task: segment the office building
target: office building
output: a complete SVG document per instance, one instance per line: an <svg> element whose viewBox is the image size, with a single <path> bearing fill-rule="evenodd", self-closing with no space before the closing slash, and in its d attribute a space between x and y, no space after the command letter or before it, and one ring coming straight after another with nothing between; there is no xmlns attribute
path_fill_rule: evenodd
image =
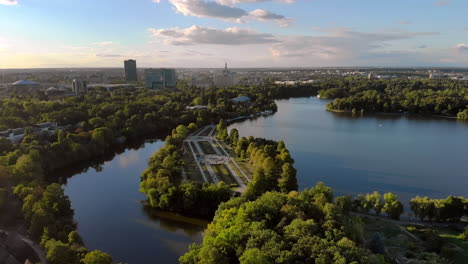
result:
<svg viewBox="0 0 468 264"><path fill-rule="evenodd" d="M234 85L234 77L232 73L227 69L227 63L225 63L225 67L221 74L217 76L214 79L216 88L217 87L230 87Z"/></svg>
<svg viewBox="0 0 468 264"><path fill-rule="evenodd" d="M124 61L125 74L125 78L127 82L136 82L137 80L137 72L136 61L134 60L128 60Z"/></svg>
<svg viewBox="0 0 468 264"><path fill-rule="evenodd" d="M87 93L88 91L87 82L85 81L83 81L75 79L72 82L72 92L77 95L80 94Z"/></svg>
<svg viewBox="0 0 468 264"><path fill-rule="evenodd" d="M146 69L145 72L145 84L146 88L153 89L157 89L176 88L176 83L177 79L175 69L166 69L163 68L159 69Z"/></svg>

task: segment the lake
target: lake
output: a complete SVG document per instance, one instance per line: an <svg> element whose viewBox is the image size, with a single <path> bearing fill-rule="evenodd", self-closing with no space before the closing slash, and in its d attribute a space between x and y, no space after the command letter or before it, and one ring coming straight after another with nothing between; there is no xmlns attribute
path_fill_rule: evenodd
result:
<svg viewBox="0 0 468 264"><path fill-rule="evenodd" d="M140 175L147 166L147 162L151 155L162 147L165 142L158 141L146 143L137 149L128 149L124 152L115 156L111 161L105 162L96 168L90 168L69 178L64 186L65 192L70 198L72 207L75 211L74 218L78 224L78 231L89 249L98 249L110 253L116 261L130 264L149 263L177 263L178 257L188 251L188 245L194 242L200 243L202 239L202 233L206 227L207 222L179 216L169 213L159 213L145 209L140 202L146 198L143 193L139 192Z"/></svg>
<svg viewBox="0 0 468 264"><path fill-rule="evenodd" d="M295 161L295 166L298 170L298 183L300 189L310 187L321 181L330 186L338 195L364 193L375 191L397 193L404 202L417 195L425 195L435 198L444 198L450 194L468 196L468 123L451 119L393 115L353 115L349 113L334 113L324 110L329 101L311 97L277 101L278 111L275 115L233 124L229 128L237 128L241 136L262 137L275 140L284 140Z"/></svg>
<svg viewBox="0 0 468 264"><path fill-rule="evenodd" d="M321 181L332 187L337 195L364 193L376 190L382 193L390 191L396 193L405 201L416 195L427 195L439 199L450 194L468 196L468 124L454 120L388 115L367 115L355 117L345 113L332 113L325 110L326 101L315 98L296 98L277 101L279 111L272 116L243 121L229 126L239 130L241 136L252 136L284 141L295 161L300 189L310 187ZM201 242L206 223L172 214L149 212L140 203L146 198L139 190L141 172L146 168L148 158L164 145L162 141L147 143L137 149L129 149L98 166L91 167L84 172L72 173L65 186L65 193L70 197L80 233L89 249L98 249L110 253L115 260L130 264L151 263L177 263L178 257L187 251L188 245L194 242Z"/></svg>

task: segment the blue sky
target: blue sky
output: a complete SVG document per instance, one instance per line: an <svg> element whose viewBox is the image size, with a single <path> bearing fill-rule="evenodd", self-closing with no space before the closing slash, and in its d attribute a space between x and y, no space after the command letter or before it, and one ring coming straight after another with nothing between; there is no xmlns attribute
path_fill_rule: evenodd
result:
<svg viewBox="0 0 468 264"><path fill-rule="evenodd" d="M105 66L120 67L125 58L135 58L141 67L221 67L226 60L232 67L339 66L468 66L468 20L466 15L468 0L397 0L387 1L363 0L140 0L0 0L0 68L59 67L100 67Z"/></svg>

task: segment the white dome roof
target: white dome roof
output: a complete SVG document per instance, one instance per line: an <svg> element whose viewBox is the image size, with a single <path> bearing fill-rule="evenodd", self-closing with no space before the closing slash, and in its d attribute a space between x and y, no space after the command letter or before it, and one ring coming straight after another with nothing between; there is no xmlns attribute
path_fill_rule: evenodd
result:
<svg viewBox="0 0 468 264"><path fill-rule="evenodd" d="M33 81L27 80L22 80L18 81L12 84L15 85L38 85L39 83Z"/></svg>

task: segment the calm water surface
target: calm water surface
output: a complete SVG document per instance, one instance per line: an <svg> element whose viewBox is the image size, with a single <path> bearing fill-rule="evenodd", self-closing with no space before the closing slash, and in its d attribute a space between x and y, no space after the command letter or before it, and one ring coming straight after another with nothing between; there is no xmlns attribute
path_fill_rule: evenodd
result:
<svg viewBox="0 0 468 264"><path fill-rule="evenodd" d="M78 230L89 249L98 249L110 253L115 260L130 264L151 263L177 263L178 257L188 251L188 245L194 242L201 243L202 233L206 226L205 222L169 214L158 214L146 211L139 201L145 200L145 196L139 192L140 175L147 166L147 160L152 154L163 146L163 141L152 143L146 143L139 149L127 149L124 153L117 155L110 161L104 163L96 169L91 168L70 178L65 186L65 192L71 199L72 207L75 211L75 219L78 224Z"/></svg>
<svg viewBox="0 0 468 264"><path fill-rule="evenodd" d="M351 114L339 114L326 111L325 106L328 101L312 98L297 98L277 101L278 111L275 115L254 120L249 120L231 125L230 128L237 128L242 136L252 136L284 141L296 162L295 166L298 170L298 181L300 189L313 186L318 181L322 181L333 188L336 194L354 194L362 192L371 192L375 190L382 192L395 192L405 201L416 195L427 195L435 198L444 197L450 194L468 196L468 123L445 119L430 119L412 116L378 115L367 115L354 119Z"/></svg>
<svg viewBox="0 0 468 264"><path fill-rule="evenodd" d="M353 194L377 190L381 192L393 191L406 201L414 195L427 195L433 197L444 197L451 194L468 196L468 124L452 120L438 119L427 119L405 116L377 115L354 118L348 114L336 114L325 111L325 101L314 98L300 98L277 101L279 109L275 115L234 124L230 128L237 128L242 136L255 136L284 141L296 161L295 166L298 170L298 181L301 189L313 186L319 180L334 188L336 194ZM76 174L68 180L65 186L65 193L70 196L79 231L89 249L99 249L112 254L115 260L131 264L150 263L176 263L179 256L186 252L189 244L201 241L206 224L170 214L156 214L145 211L140 203L146 197L138 191L141 173L147 166L147 159L162 146L163 142L147 143L139 149L129 149L101 165Z"/></svg>

